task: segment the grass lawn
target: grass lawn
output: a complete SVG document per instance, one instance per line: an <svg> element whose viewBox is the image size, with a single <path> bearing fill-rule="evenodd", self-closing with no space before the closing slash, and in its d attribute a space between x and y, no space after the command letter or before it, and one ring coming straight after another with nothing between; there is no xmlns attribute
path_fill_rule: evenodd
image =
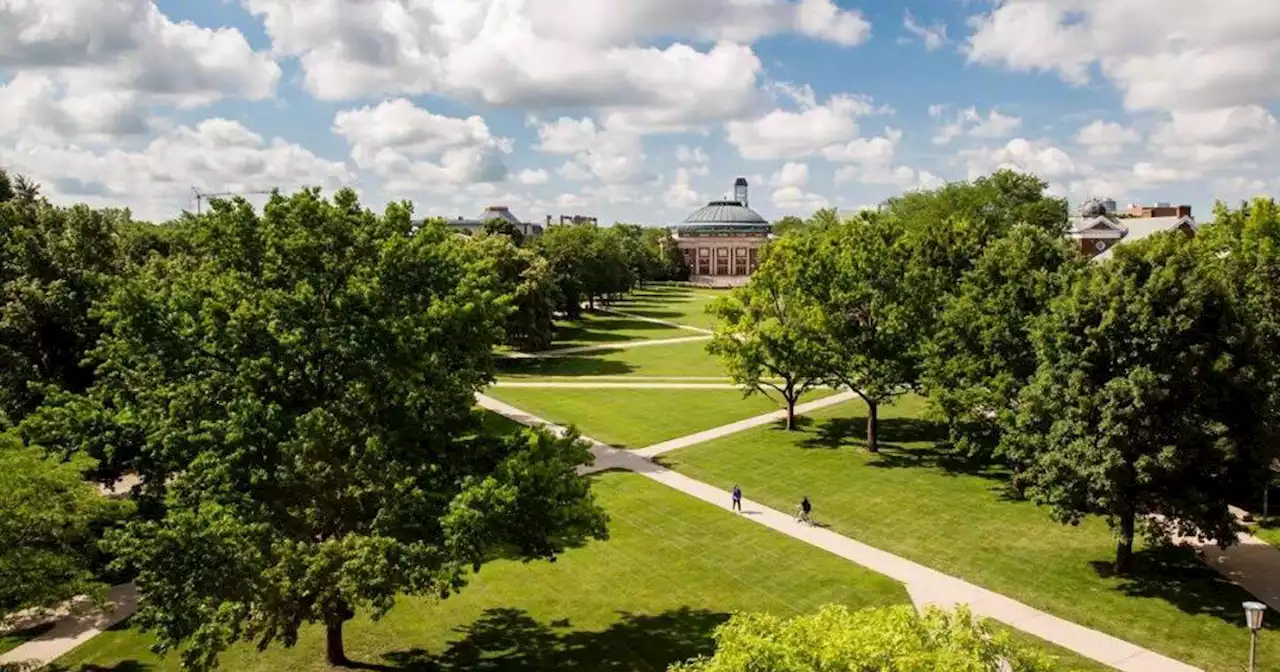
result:
<svg viewBox="0 0 1280 672"><path fill-rule="evenodd" d="M783 408L774 399L756 395L744 400L740 391L725 389L624 389L524 388L491 387L485 393L556 424L574 424L586 435L614 446L637 449ZM813 400L832 393L828 390L813 391L801 401Z"/></svg>
<svg viewBox="0 0 1280 672"><path fill-rule="evenodd" d="M552 379L561 377L630 375L641 376L724 376L725 372L717 359L706 352L707 339L674 344L605 350L551 358L507 359L498 361L499 377L515 379ZM680 331L683 336L697 335L687 331Z"/></svg>
<svg viewBox="0 0 1280 672"><path fill-rule="evenodd" d="M552 349L582 346L608 345L612 343L640 340L651 340L686 337L698 334L689 330L607 313L584 313L577 321L557 321L556 326L555 339Z"/></svg>
<svg viewBox="0 0 1280 672"><path fill-rule="evenodd" d="M748 497L787 511L805 494L814 502L816 518L847 536L976 583L1036 607L1214 672L1243 670L1249 639L1240 606L1248 594L1197 562L1186 550L1139 549L1136 573L1130 579L1109 576L1115 541L1101 519L1088 519L1076 528L1051 522L1047 510L1006 496L1003 473L967 468L933 449L933 442L945 437L945 430L919 419L923 401L911 397L881 411L882 453L874 456L862 449L866 408L855 402L815 412L813 422L795 435L773 428L762 428L678 451L660 459L682 472L723 488L739 482ZM1261 634L1259 669L1280 670L1280 635L1271 626Z"/></svg>
<svg viewBox="0 0 1280 672"><path fill-rule="evenodd" d="M496 562L486 566L459 596L443 601L404 598L379 624L360 617L346 626L345 646L351 659L392 669L494 672L524 670L663 670L669 663L709 651L711 630L735 610L770 611L783 616L810 611L827 602L863 606L905 603L908 599L902 585L634 474L608 473L597 476L596 493L611 515L611 539L567 552L555 563ZM100 635L58 661L64 668L80 671L146 672L179 669L177 657L158 658L148 652L151 637L124 627ZM307 626L292 650L275 646L261 654L242 644L222 655L222 669L249 672L319 671L331 669L323 663L323 631Z"/></svg>
<svg viewBox="0 0 1280 672"><path fill-rule="evenodd" d="M666 286L653 286L632 292L624 299L616 302L610 307L616 310L644 317L654 318L685 325L709 329L715 327L715 318L704 311L714 298L726 294L723 290L696 289L688 286L668 285Z"/></svg>

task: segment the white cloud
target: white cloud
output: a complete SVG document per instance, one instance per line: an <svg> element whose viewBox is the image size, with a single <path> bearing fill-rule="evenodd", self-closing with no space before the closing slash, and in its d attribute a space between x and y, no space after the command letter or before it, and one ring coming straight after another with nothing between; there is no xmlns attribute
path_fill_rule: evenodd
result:
<svg viewBox="0 0 1280 672"><path fill-rule="evenodd" d="M703 200L699 193L693 188L691 183L692 179L690 171L682 166L675 171L675 176L663 195L663 201L670 208L682 211L688 210L702 204Z"/></svg>
<svg viewBox="0 0 1280 672"><path fill-rule="evenodd" d="M801 187L788 186L775 190L771 196L772 203L777 208L788 214L799 214L805 216L809 215L818 210L830 207L830 202L822 195L804 191Z"/></svg>
<svg viewBox="0 0 1280 672"><path fill-rule="evenodd" d="M404 99L394 99L372 106L340 111L335 115L332 130L351 144L351 156L359 167L370 170L391 181L415 180L456 184L503 181L508 175L502 156L512 150L510 140L493 136L484 120L477 116L461 119L434 114ZM439 157L439 164L425 160Z"/></svg>
<svg viewBox="0 0 1280 672"><path fill-rule="evenodd" d="M515 180L519 183L525 185L537 185L546 184L550 179L547 171L542 169L525 169L515 175Z"/></svg>
<svg viewBox="0 0 1280 672"><path fill-rule="evenodd" d="M278 139L267 140L235 121L214 117L192 127L179 125L161 134L136 152L117 149L97 151L70 144L53 145L22 138L11 148L0 147L0 163L40 181L52 197L101 204L128 204L140 217L162 221L173 218L182 207L191 207L190 191L193 186L207 192L233 192L279 188L287 192L306 186L319 186L329 189L354 185L356 178L342 162L327 160L298 145Z"/></svg>
<svg viewBox="0 0 1280 672"><path fill-rule="evenodd" d="M769 185L777 188L790 187L804 187L808 182L810 174L808 165L804 163L788 162L777 172L770 178Z"/></svg>
<svg viewBox="0 0 1280 672"><path fill-rule="evenodd" d="M592 179L592 174L573 160L567 161L556 171L558 175L565 179L573 181L586 181Z"/></svg>
<svg viewBox="0 0 1280 672"><path fill-rule="evenodd" d="M676 149L676 158L679 163L686 164L704 164L709 162L709 157L701 146L691 148L685 145L679 145Z"/></svg>
<svg viewBox="0 0 1280 672"><path fill-rule="evenodd" d="M1001 66L1018 71L1053 71L1071 83L1089 82L1091 66L1095 65L1123 92L1125 104L1130 109L1198 109L1256 104L1280 97L1280 79L1273 76L1280 64L1280 3L1255 0L1071 0L1007 0L972 22L974 30L967 44L969 61Z"/></svg>
<svg viewBox="0 0 1280 672"><path fill-rule="evenodd" d="M1109 156L1119 154L1128 146L1141 142L1142 134L1136 130L1117 123L1097 120L1079 129L1075 136L1077 143L1087 148L1090 155L1097 156Z"/></svg>
<svg viewBox="0 0 1280 672"><path fill-rule="evenodd" d="M0 3L0 70L17 74L4 90L6 121L36 128L43 139L106 141L119 136L136 135L150 130L152 106L195 108L226 97L264 99L273 96L282 71L269 54L254 52L242 34L233 28L212 29L168 19L151 0L47 0L7 0Z"/></svg>
<svg viewBox="0 0 1280 672"><path fill-rule="evenodd" d="M1023 138L1015 138L1002 147L969 149L959 152L967 161L969 178L972 179L989 174L1003 168L1032 173L1048 180L1068 176L1077 172L1078 168L1067 153L1061 149L1042 141L1033 142Z"/></svg>
<svg viewBox="0 0 1280 672"><path fill-rule="evenodd" d="M777 109L751 121L733 121L726 124L727 139L744 158L758 160L793 159L814 155L833 145L850 141L858 136L858 117L872 114L877 111L868 98L846 94L832 95L825 103L817 104L811 88L804 87L800 89L784 90L799 104L800 110Z"/></svg>
<svg viewBox="0 0 1280 672"><path fill-rule="evenodd" d="M943 145L948 144L957 137L967 134L972 137L989 139L1007 137L1015 132L1021 126L1022 118L1003 114L992 108L985 117L977 111L976 107L970 107L958 112L953 121L940 127L933 137L934 144ZM930 107L930 114L935 118L940 118L944 107L935 105Z"/></svg>
<svg viewBox="0 0 1280 672"><path fill-rule="evenodd" d="M936 23L926 26L918 23L909 10L904 10L903 27L923 43L927 51L934 51L942 47L948 42L946 25L940 23Z"/></svg>
<svg viewBox="0 0 1280 672"><path fill-rule="evenodd" d="M888 164L876 164L872 165L852 165L839 168L834 175L834 180L837 185L851 183L891 186L906 190L917 189L934 189L946 183L943 179L925 170L919 170L904 165L892 166Z"/></svg>
<svg viewBox="0 0 1280 672"><path fill-rule="evenodd" d="M1280 123L1264 108L1254 105L1199 111L1173 111L1168 120L1155 128L1150 137L1151 146L1166 158L1205 169L1224 168L1259 154L1280 149Z"/></svg>
<svg viewBox="0 0 1280 672"><path fill-rule="evenodd" d="M562 167L562 171L574 176L586 171L606 183L633 183L650 180L653 176L645 171L646 155L643 150L641 137L633 133L600 127L589 117L578 119L562 117L553 122L541 123L535 117L529 121L536 126L539 142L538 149L547 153L559 155L573 155L573 160L584 170L580 171Z"/></svg>
<svg viewBox="0 0 1280 672"><path fill-rule="evenodd" d="M373 95L441 94L487 105L536 109L572 107L598 107L608 127L629 131L670 130L742 116L759 102L757 81L763 66L749 45L761 37L789 31L851 47L866 39L870 29L859 13L838 9L831 0L706 0L692 3L681 0L657 0L641 3L623 0L323 0L241 0L253 13L262 17L276 50L299 58L306 87L321 99L336 100Z"/></svg>

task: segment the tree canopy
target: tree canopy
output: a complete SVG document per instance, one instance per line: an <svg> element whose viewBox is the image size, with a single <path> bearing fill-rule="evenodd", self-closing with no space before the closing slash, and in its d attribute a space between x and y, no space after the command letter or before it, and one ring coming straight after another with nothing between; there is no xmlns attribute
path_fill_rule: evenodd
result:
<svg viewBox="0 0 1280 672"><path fill-rule="evenodd" d="M1038 365L1008 424L1006 442L1013 457L1023 466L1029 494L1064 522L1077 523L1087 514L1101 514L1117 532L1116 570L1129 571L1138 524L1152 536L1196 533L1227 545L1235 540L1237 524L1227 506L1233 497L1246 490L1252 475L1268 466L1273 449L1265 439L1272 412L1264 362L1254 348L1249 321L1220 275L1198 260L1195 244L1179 234L1167 234L1120 246L1108 263L1093 264L1058 297L1033 331Z"/></svg>
<svg viewBox="0 0 1280 672"><path fill-rule="evenodd" d="M965 608L950 613L931 607L921 616L910 605L853 610L841 605L827 605L815 613L787 619L768 614L737 614L715 631L716 650L714 654L670 667L668 672L811 672L818 670L873 672L964 672L1002 669L1002 662L1018 672L1048 672L1056 667L1052 659L1014 641L1008 631L995 630L984 620L974 618Z"/></svg>
<svg viewBox="0 0 1280 672"><path fill-rule="evenodd" d="M100 559L97 533L104 527L128 514L129 504L104 498L82 475L92 466L92 459L81 455L69 461L48 457L40 447L26 447L9 432L0 436L0 529L0 614L9 614L23 609L52 607L67 599L84 594L100 599L105 597L106 587L96 578L94 570Z"/></svg>
<svg viewBox="0 0 1280 672"><path fill-rule="evenodd" d="M102 422L121 427L116 466L140 471L151 512L108 535L107 545L122 566L136 570L139 590L148 596L135 621L157 632L160 650L180 651L188 668L207 669L226 646L238 640L292 645L305 622L325 624L330 662L343 663L342 627L359 609L384 614L399 594L447 595L463 587L468 571L499 555L547 557L587 536L605 536L605 519L575 467L591 459L583 443L531 431L508 438L486 435L472 406L474 393L491 379L493 346L501 337L507 297L483 250L437 224L414 229L407 204L391 204L381 217L360 207L352 191L340 191L330 202L309 189L287 198L275 194L259 217L245 200L219 201L190 222L191 254L154 255L116 287L100 309L106 329L99 347L100 377L86 398L62 406L71 452Z"/></svg>
<svg viewBox="0 0 1280 672"><path fill-rule="evenodd" d="M787 430L795 430L795 405L802 394L823 381L822 360L817 341L809 331L813 317L806 312L812 309L795 283L799 275L797 271L805 261L803 245L784 239L767 247L762 261L748 284L715 301L708 310L719 318L713 339L707 350L718 356L735 383L742 386L748 395L775 391L782 397L787 409Z"/></svg>

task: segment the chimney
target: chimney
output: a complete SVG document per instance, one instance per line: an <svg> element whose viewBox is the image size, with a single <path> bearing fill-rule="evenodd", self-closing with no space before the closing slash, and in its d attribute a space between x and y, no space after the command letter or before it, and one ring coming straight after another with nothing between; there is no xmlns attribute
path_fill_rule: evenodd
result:
<svg viewBox="0 0 1280 672"><path fill-rule="evenodd" d="M736 179L734 192L736 198L734 199L746 207L749 207L748 194L748 181L744 178L740 177Z"/></svg>

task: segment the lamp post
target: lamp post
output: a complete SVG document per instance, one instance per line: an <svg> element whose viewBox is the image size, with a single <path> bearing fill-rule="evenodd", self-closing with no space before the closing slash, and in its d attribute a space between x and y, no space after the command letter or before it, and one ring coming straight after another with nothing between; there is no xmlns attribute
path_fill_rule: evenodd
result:
<svg viewBox="0 0 1280 672"><path fill-rule="evenodd" d="M1257 601L1249 601L1242 604L1245 611L1246 623L1251 632L1251 642L1249 660L1249 672L1255 672L1255 667L1258 633L1263 624L1263 616L1267 606Z"/></svg>

